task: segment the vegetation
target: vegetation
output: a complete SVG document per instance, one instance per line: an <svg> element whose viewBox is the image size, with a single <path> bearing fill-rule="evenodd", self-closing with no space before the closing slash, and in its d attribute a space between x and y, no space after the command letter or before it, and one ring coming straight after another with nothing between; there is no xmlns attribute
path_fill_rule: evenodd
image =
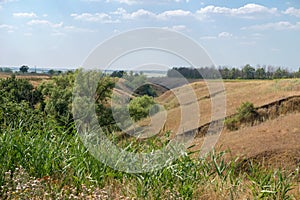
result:
<svg viewBox="0 0 300 200"><path fill-rule="evenodd" d="M29 68L28 66L24 65L20 67L20 72L24 73L23 74L28 72Z"/></svg>
<svg viewBox="0 0 300 200"><path fill-rule="evenodd" d="M293 189L297 187L299 178L298 169L290 171L265 168L258 163L235 158L230 158L226 152L212 152L201 158L196 158L197 153L192 151L173 161L165 168L147 173L131 174L115 170L100 162L91 155L80 139L74 126L72 112L72 91L78 72L73 73L69 72L59 76L53 76L51 80L43 83L35 89L28 81L14 77L0 80L0 199L7 199L145 199L279 199L296 199L300 197ZM107 104L116 80L100 73L93 73L94 77L99 79L95 93L96 111L99 117L99 123L105 126L111 126L114 122ZM148 96L141 96L131 100L129 107L131 116L136 120L146 117L153 108L154 102L153 98ZM255 110L252 103L245 103L239 109L239 120L247 120L252 117ZM142 149L138 142L127 140L118 141L113 142L120 142L129 151L135 152L136 149ZM147 144L150 150L156 149L164 144L155 138L141 145ZM90 88L87 82L82 82L80 92ZM165 134L166 142L169 134ZM77 81L84 80L77 77ZM109 133L113 135L114 129Z"/></svg>
<svg viewBox="0 0 300 200"><path fill-rule="evenodd" d="M12 73L12 70L10 68L6 67L0 67L0 72L8 73Z"/></svg>
<svg viewBox="0 0 300 200"><path fill-rule="evenodd" d="M258 66L256 69L248 64L241 69L237 68L231 68L225 67L217 69L213 67L197 68L191 68L183 67L175 68L168 70L167 75L169 77L183 77L193 79L218 79L222 77L224 79L271 79L294 78L300 78L300 70L295 72L290 72L286 69L279 67L277 68L269 66L270 67L265 67Z"/></svg>
<svg viewBox="0 0 300 200"><path fill-rule="evenodd" d="M157 113L159 108L156 106L154 106L155 103L153 98L145 95L144 96L133 99L129 104L129 112L134 121L138 121L145 117L149 116L150 110L152 114L153 114Z"/></svg>
<svg viewBox="0 0 300 200"><path fill-rule="evenodd" d="M242 124L249 124L249 123L253 124L255 120L258 120L258 114L253 104L254 103L247 102L243 102L237 110L237 114L232 117L230 117L225 120L225 124L228 129L231 130L237 130L241 125Z"/></svg>

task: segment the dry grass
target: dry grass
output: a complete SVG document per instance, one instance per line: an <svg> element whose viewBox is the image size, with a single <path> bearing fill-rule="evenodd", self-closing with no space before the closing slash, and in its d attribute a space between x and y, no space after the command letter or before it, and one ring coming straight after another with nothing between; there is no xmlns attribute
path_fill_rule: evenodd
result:
<svg viewBox="0 0 300 200"><path fill-rule="evenodd" d="M47 75L33 74L19 74L15 76L17 77L15 78L21 79L25 79L29 80L30 83L35 87L36 87L43 81L52 79L51 78L51 77ZM0 73L0 79L5 78L11 77L11 74L9 73Z"/></svg>
<svg viewBox="0 0 300 200"><path fill-rule="evenodd" d="M228 116L235 113L237 108L244 102L248 101L253 103L255 107L261 106L285 97L296 95L300 95L300 79L292 79L290 80L274 80L232 81L225 81L224 83L226 98L226 112ZM181 119L181 108L189 105L179 105L178 101L177 101L173 91L169 91L155 99L160 103L165 106L168 110L168 116L165 125L166 128L173 131L177 133L178 125ZM200 119L199 124L194 124L195 128L211 121L211 101L209 92L204 81L200 81L193 83L189 84L194 90L196 95L200 110ZM174 91L179 90L185 91L187 86L183 86L180 88L175 88ZM219 94L215 94L216 99Z"/></svg>

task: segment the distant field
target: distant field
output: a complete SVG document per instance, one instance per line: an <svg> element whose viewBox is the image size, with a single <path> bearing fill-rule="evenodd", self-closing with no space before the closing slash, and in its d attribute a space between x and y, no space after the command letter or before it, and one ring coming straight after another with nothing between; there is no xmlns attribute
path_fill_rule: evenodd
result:
<svg viewBox="0 0 300 200"><path fill-rule="evenodd" d="M28 79L35 87L44 80L47 80L51 78L49 75L45 74L18 74L17 73L16 78ZM4 78L11 77L12 74L8 73L4 73L0 72L0 78Z"/></svg>

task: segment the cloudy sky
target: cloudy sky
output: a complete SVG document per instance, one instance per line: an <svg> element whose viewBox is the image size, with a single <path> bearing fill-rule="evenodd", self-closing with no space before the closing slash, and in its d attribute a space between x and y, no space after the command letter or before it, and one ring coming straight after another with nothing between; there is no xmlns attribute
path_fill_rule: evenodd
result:
<svg viewBox="0 0 300 200"><path fill-rule="evenodd" d="M157 27L168 28L182 33L192 38L204 47L216 65L242 66L248 63L254 66L259 65L266 65L281 66L297 70L300 66L300 1L266 0L239 1L219 0L42 0L0 0L0 66L19 66L24 64L41 67L68 67L75 68L81 65L90 52L100 43L110 37L129 30L144 27Z"/></svg>

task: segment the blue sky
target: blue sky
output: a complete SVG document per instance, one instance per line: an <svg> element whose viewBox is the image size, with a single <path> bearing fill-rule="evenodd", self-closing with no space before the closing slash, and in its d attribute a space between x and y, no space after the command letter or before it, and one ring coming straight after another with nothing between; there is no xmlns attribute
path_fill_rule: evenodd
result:
<svg viewBox="0 0 300 200"><path fill-rule="evenodd" d="M44 67L76 68L80 66L92 50L100 43L112 36L133 29L144 27L161 27L178 31L192 38L204 47L216 65L239 67L249 63L254 66L263 65L283 66L296 71L300 66L299 54L300 50L300 1L264 0L259 1L199 0L94 0L0 0L0 66L20 66L24 64L31 66Z"/></svg>

